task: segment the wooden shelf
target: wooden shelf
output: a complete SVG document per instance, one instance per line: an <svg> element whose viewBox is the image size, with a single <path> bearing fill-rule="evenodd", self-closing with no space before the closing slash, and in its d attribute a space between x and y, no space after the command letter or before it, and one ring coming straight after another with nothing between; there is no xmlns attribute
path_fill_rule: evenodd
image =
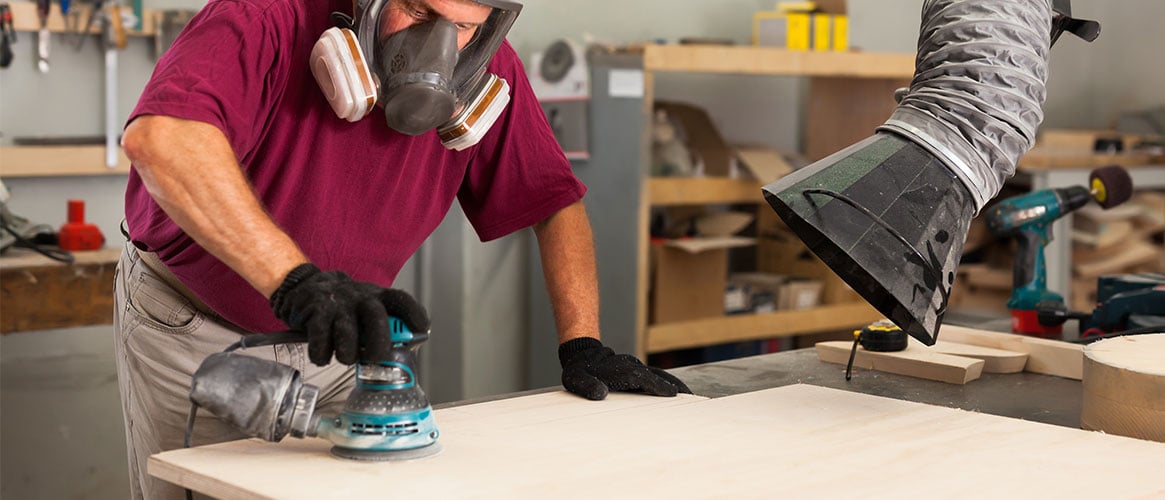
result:
<svg viewBox="0 0 1165 500"><path fill-rule="evenodd" d="M61 13L59 3L51 3L47 26L49 31L55 33L74 33L85 28L92 10L89 4L73 3L70 9L70 16L77 12L75 20L76 26L67 25ZM36 32L41 28L37 13L35 2L27 2L19 1L9 3L13 17L13 26L16 31ZM157 34L157 21L160 11L144 8L140 22L139 29L126 29L127 36L142 36L151 37ZM87 34L92 35L100 35L99 23L95 22ZM123 6L122 9L133 12L131 8Z"/></svg>
<svg viewBox="0 0 1165 500"><path fill-rule="evenodd" d="M901 79L913 78L915 55L902 53L835 52L829 51L794 51L772 47L701 45L649 45L644 48L644 71L777 75Z"/></svg>
<svg viewBox="0 0 1165 500"><path fill-rule="evenodd" d="M809 309L757 314L747 314L652 325L647 328L646 352L652 353L685 348L820 332L841 330L864 326L885 316L864 302L847 304L825 305Z"/></svg>
<svg viewBox="0 0 1165 500"><path fill-rule="evenodd" d="M762 184L754 180L747 180L709 177L695 178L671 177L651 177L648 182L650 204L654 206L745 203L763 203Z"/></svg>
<svg viewBox="0 0 1165 500"><path fill-rule="evenodd" d="M127 175L130 169L130 162L123 152L119 150L119 162L116 168L110 168L105 166L105 145L85 145L83 146L10 146L0 147L0 177L44 177L90 175Z"/></svg>

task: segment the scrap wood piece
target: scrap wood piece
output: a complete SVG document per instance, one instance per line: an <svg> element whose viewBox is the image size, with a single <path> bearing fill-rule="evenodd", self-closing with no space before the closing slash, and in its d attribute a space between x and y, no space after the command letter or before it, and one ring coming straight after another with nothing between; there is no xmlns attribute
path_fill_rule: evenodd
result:
<svg viewBox="0 0 1165 500"><path fill-rule="evenodd" d="M1020 352L1028 354L1028 360L1025 366L1025 371L1062 377L1081 381L1083 374L1083 345L1021 335L989 331L951 325L943 325L939 331L938 338L942 340Z"/></svg>
<svg viewBox="0 0 1165 500"><path fill-rule="evenodd" d="M916 340L910 339L906 350L895 352L875 352L859 348L854 358L854 366L886 372L956 384L963 384L980 378L985 363L983 360L945 354L928 349ZM816 343L816 348L819 359L826 362L847 364L852 347L852 341L828 341Z"/></svg>
<svg viewBox="0 0 1165 500"><path fill-rule="evenodd" d="M989 373L1017 373L1023 371L1029 357L1026 353L1014 351L939 340L930 349L941 353L984 360L983 371Z"/></svg>

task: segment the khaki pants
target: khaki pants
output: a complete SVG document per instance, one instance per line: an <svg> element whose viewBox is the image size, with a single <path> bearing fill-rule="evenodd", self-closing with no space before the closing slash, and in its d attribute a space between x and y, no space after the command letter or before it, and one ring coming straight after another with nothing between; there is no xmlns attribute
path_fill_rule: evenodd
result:
<svg viewBox="0 0 1165 500"><path fill-rule="evenodd" d="M184 489L147 475L147 458L152 454L183 447L186 422L191 406L189 397L192 375L206 356L222 350L239 339L241 332L231 325L199 310L186 298L167 283L165 278L145 264L134 246L126 244L117 268L115 283L115 352L119 386L125 423L132 498L184 499ZM320 387L318 410L326 414L339 413L355 382L352 367L334 363L326 367L318 367L309 362L304 344L286 344L245 349L237 352L286 364L300 371L305 383ZM196 417L193 438L194 446L246 438L241 432L200 408Z"/></svg>

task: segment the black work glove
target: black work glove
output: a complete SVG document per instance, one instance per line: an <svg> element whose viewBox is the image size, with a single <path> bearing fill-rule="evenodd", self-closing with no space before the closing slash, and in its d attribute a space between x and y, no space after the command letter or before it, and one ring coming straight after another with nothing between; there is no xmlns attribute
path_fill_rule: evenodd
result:
<svg viewBox="0 0 1165 500"><path fill-rule="evenodd" d="M691 393L690 389L676 377L659 368L646 366L633 356L625 354L615 354L613 350L603 345L599 340L588 337L579 337L563 343L558 348L559 359L563 368L562 383L566 390L591 400L603 400L610 390L617 391L639 391L651 395L673 397L679 392Z"/></svg>
<svg viewBox="0 0 1165 500"><path fill-rule="evenodd" d="M388 323L388 316L398 317L412 332L427 332L430 327L430 320L423 306L407 293L401 290L384 288L371 283L357 281L341 271L323 272L313 264L302 264L291 271L270 298L270 303L277 317L286 323L290 328L307 333L309 358L316 365L323 366L329 363L334 353L336 360L344 364L352 364L360 360L373 363L388 360L392 345Z"/></svg>

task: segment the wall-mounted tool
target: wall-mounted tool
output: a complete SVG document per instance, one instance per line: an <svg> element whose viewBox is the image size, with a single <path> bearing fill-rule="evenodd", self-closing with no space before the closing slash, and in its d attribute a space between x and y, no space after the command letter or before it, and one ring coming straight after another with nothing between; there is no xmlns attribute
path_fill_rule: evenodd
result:
<svg viewBox="0 0 1165 500"><path fill-rule="evenodd" d="M14 55L11 46L12 44L16 43L16 33L13 22L13 17L10 6L6 1L0 4L0 68L6 68L10 65Z"/></svg>
<svg viewBox="0 0 1165 500"><path fill-rule="evenodd" d="M47 26L51 3L51 0L37 0L37 13L40 26L38 33L38 39L37 52L38 56L37 67L41 73L47 73L49 70L49 57L51 36Z"/></svg>
<svg viewBox="0 0 1165 500"><path fill-rule="evenodd" d="M568 159L584 160L589 158L589 147L588 130L589 126L588 111L590 96L589 72L585 47L566 39L556 41L544 50L533 54L528 68L529 80L550 125L552 131Z"/></svg>
<svg viewBox="0 0 1165 500"><path fill-rule="evenodd" d="M1012 320L1012 331L1054 338L1061 336L1063 322L1046 325L1039 320L1039 308L1063 307L1064 300L1061 295L1047 290L1044 248L1052 238L1051 226L1054 221L1082 207L1095 200L1102 208L1108 209L1123 203L1131 197L1133 187L1128 172L1117 165L1095 169L1090 175L1090 185L1042 190L1003 200L990 209L985 217L988 228L996 235L1002 237L1015 237L1017 249L1013 272L1013 291L1007 304Z"/></svg>
<svg viewBox="0 0 1165 500"><path fill-rule="evenodd" d="M302 382L299 372L285 365L235 353L238 348L306 341L306 337L298 332L250 335L221 353L208 356L194 374L190 397L194 404L189 422L192 427L195 408L201 406L252 436L277 443L289 434L295 437L321 437L334 443L331 454L344 458L368 461L404 460L429 456L441 451L436 439L439 435L429 401L416 379L417 349L429 336L428 332L413 333L397 318L389 317L392 347L388 361L371 363L361 360L356 367L356 385L340 415L322 416L314 413L319 388ZM191 442L192 429L188 426L187 443Z"/></svg>

